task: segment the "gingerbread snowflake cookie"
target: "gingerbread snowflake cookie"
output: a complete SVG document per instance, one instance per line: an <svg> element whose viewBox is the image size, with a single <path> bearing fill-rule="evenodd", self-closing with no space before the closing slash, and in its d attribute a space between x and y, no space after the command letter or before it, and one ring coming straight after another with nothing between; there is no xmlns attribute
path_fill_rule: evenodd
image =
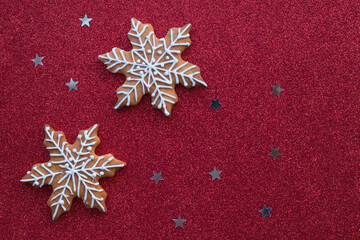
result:
<svg viewBox="0 0 360 240"><path fill-rule="evenodd" d="M125 83L117 89L118 100L115 107L117 109L124 106L135 105L139 103L144 94L151 94L151 101L152 105L163 111L166 116L170 115L173 106L178 100L175 90L175 85L179 83L189 88L198 85L207 86L201 77L199 67L181 59L181 54L191 43L189 32L191 28L191 23L179 28L172 28L164 38L159 39L154 35L153 27L149 24L144 24L132 17L131 22L131 29L127 35L133 47L132 51L125 51L118 48L113 48L111 52L99 56L99 60L103 62L111 72L124 74L127 77Z"/></svg>
<svg viewBox="0 0 360 240"><path fill-rule="evenodd" d="M59 218L62 213L70 210L73 200L76 196L82 199L87 208L96 208L101 211L106 212L105 200L107 195L98 182L100 178L107 177L113 177L118 169L125 166L125 163L116 159L110 153L99 157L95 153L95 148L100 144L100 140L97 136L98 126L97 124L88 129L80 131L76 141L72 146L68 143L63 132L59 131L55 131L48 125L45 126L45 139L44 143L50 154L50 160L45 163L35 164L32 168L21 180L21 182L28 182L37 187L41 187L45 185L52 185L53 191L48 201L48 205L52 211L52 219L55 220Z"/></svg>

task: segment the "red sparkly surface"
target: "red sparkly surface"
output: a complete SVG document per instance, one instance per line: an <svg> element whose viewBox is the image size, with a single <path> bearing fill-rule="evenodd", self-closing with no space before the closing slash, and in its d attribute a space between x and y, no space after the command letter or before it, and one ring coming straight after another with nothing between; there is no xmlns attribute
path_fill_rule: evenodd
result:
<svg viewBox="0 0 360 240"><path fill-rule="evenodd" d="M359 45L360 5L359 1L289 1L257 0L131 1L13 1L1 3L1 92L0 96L1 156L0 166L2 190L0 201L1 239L290 239L360 239L359 213L360 95ZM115 111L116 89L124 80L123 76L110 73L96 57L117 47L130 51L131 45L127 38L131 16L153 25L158 37L163 37L171 27L179 27L191 22L191 45L183 54L183 59L199 66L208 88L197 87L189 90L181 86L177 87L179 101L173 109L171 118L152 108L149 96L144 97L138 106ZM100 124L99 135L101 143L97 150L98 155L109 153L128 164L113 177L99 181L109 196L106 200L107 213L86 209L80 199L76 199L69 213L62 215L57 222L51 221L51 212L46 203L51 193L51 187L35 188L19 181L33 164L47 161L50 156L43 145L44 133L43 127L48 122L54 129L64 131L69 141L74 141L79 130L86 129L96 123ZM161 171L165 180L156 185L150 178L153 171ZM284 90L280 98L270 94L271 86L279 83ZM223 106L216 112L209 108L211 98L219 98ZM274 161L268 155L271 147L280 147L281 156ZM215 167L223 171L220 180L211 181L210 171ZM71 79L79 81L78 90L69 92L65 83ZM175 229L173 220L180 214L185 219L184 228ZM271 217L263 218L259 211L265 205L272 208ZM35 67L31 60L37 54L44 57L42 66ZM81 27L80 19L86 14L91 18L90 27Z"/></svg>

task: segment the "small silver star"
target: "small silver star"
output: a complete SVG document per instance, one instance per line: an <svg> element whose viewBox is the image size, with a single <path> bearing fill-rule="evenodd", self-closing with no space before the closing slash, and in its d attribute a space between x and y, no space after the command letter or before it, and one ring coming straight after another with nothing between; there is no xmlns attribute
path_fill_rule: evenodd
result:
<svg viewBox="0 0 360 240"><path fill-rule="evenodd" d="M215 99L211 99L211 106L210 104L209 108L214 108L215 111L217 111L219 107L221 107L224 105L220 104L219 100L220 101L219 97L218 99L214 100Z"/></svg>
<svg viewBox="0 0 360 240"><path fill-rule="evenodd" d="M156 173L154 170L153 173L153 177L149 178L152 180L155 180L157 185L160 180L164 180L162 176L161 177L162 171L158 172L160 173Z"/></svg>
<svg viewBox="0 0 360 240"><path fill-rule="evenodd" d="M81 20L82 22L81 28L82 27L85 25L87 25L89 28L90 26L89 22L93 19L92 18L88 18L86 13L84 17L85 18L79 18L80 22Z"/></svg>
<svg viewBox="0 0 360 240"><path fill-rule="evenodd" d="M271 85L272 89L273 89L271 93L271 95L275 94L278 96L276 97L280 97L280 93L284 91L284 89L280 88L280 83L279 83L275 86Z"/></svg>
<svg viewBox="0 0 360 240"><path fill-rule="evenodd" d="M283 156L279 153L279 147L275 149L271 147L271 153L270 153L267 155L273 157L273 160L276 160L276 156L277 157Z"/></svg>
<svg viewBox="0 0 360 240"><path fill-rule="evenodd" d="M211 172L208 173L212 176L212 180L213 182L216 178L217 179L221 180L220 175L222 172L222 171L216 169L216 167L213 168L215 169Z"/></svg>
<svg viewBox="0 0 360 240"><path fill-rule="evenodd" d="M261 210L258 211L261 212L263 214L262 217L263 218L267 216L271 217L270 212L272 209L273 208L267 208L265 205L264 203L264 208Z"/></svg>
<svg viewBox="0 0 360 240"><path fill-rule="evenodd" d="M69 88L69 93L72 89L77 90L78 90L76 86L78 83L79 82L74 82L72 78L71 78L69 83L66 83L66 84Z"/></svg>
<svg viewBox="0 0 360 240"><path fill-rule="evenodd" d="M181 219L181 218L180 214L177 219L173 219L173 221L176 223L175 228L180 227L184 229L183 223L187 222L186 221L186 219Z"/></svg>
<svg viewBox="0 0 360 240"><path fill-rule="evenodd" d="M36 57L30 61L36 62L35 63L35 67L37 67L39 65L43 65L42 60L44 57L39 57L37 53L36 56Z"/></svg>

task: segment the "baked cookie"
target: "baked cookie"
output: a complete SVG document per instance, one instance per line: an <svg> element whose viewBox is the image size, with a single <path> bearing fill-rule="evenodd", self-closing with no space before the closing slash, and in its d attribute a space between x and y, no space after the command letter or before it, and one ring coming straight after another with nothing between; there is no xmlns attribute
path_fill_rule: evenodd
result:
<svg viewBox="0 0 360 240"><path fill-rule="evenodd" d="M113 48L111 52L99 56L99 60L103 62L111 72L124 74L127 77L125 83L117 89L118 100L115 107L117 109L124 106L137 105L140 101L144 94L151 94L151 102L153 106L163 111L166 116L170 115L173 106L178 100L175 88L175 84L181 84L188 88L198 85L207 86L201 76L199 67L181 59L181 54L191 43L189 32L191 28L191 23L179 28L172 28L164 38L159 39L155 36L153 28L150 24L144 24L132 17L131 22L131 29L127 35L133 47L132 51L125 51L118 48Z"/></svg>
<svg viewBox="0 0 360 240"><path fill-rule="evenodd" d="M76 196L82 199L87 208L96 208L101 211L106 212L105 200L107 195L98 182L100 178L107 177L113 177L118 169L125 166L125 163L116 159L110 153L99 157L95 153L95 148L100 144L100 140L97 136L98 126L97 124L88 129L80 131L76 141L72 146L68 143L63 132L59 131L55 131L48 125L45 126L45 139L44 143L50 154L50 161L34 165L21 180L21 182L28 182L37 187L41 187L45 185L51 185L53 189L52 195L50 197L47 204L52 209L52 219L57 220L61 214L70 210L73 200Z"/></svg>

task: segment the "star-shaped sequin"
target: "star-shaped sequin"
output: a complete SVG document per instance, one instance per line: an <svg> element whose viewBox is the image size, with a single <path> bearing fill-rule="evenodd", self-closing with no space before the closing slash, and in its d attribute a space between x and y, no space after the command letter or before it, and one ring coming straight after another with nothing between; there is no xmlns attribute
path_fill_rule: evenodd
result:
<svg viewBox="0 0 360 240"><path fill-rule="evenodd" d="M72 78L71 78L69 83L66 83L66 84L69 88L69 92L74 89L74 90L78 90L76 86L78 83L79 82L74 82Z"/></svg>
<svg viewBox="0 0 360 240"><path fill-rule="evenodd" d="M271 152L267 155L273 157L273 160L276 160L276 158L282 156L279 152L279 147L275 149L271 147Z"/></svg>
<svg viewBox="0 0 360 240"><path fill-rule="evenodd" d="M262 213L262 218L265 218L267 216L271 217L270 212L272 209L273 208L267 208L265 205L264 203L264 208L261 210L258 211Z"/></svg>
<svg viewBox="0 0 360 240"><path fill-rule="evenodd" d="M183 224L186 222L186 219L182 219L180 215L179 215L177 219L173 219L173 220L175 223L175 228L179 227L184 228Z"/></svg>
<svg viewBox="0 0 360 240"><path fill-rule="evenodd" d="M153 177L150 178L151 180L155 180L156 182L156 184L158 184L160 180L164 180L162 176L161 177L162 171L158 172L160 173L156 173L154 170L153 172Z"/></svg>
<svg viewBox="0 0 360 240"><path fill-rule="evenodd" d="M211 103L212 102L210 106L208 107L210 108L214 108L215 111L217 111L219 107L221 107L224 105L220 104L219 100L220 101L219 97L218 99L214 100L215 99L211 99Z"/></svg>
<svg viewBox="0 0 360 240"><path fill-rule="evenodd" d="M279 96L280 98L280 93L284 91L284 89L280 88L280 84L279 82L276 86L272 85L271 84L272 90L271 95L276 94L278 98Z"/></svg>
<svg viewBox="0 0 360 240"><path fill-rule="evenodd" d="M93 19L92 18L88 18L86 13L84 17L85 18L79 18L80 21L82 21L81 27L83 27L85 25L89 27L90 27L90 26L89 22Z"/></svg>
<svg viewBox="0 0 360 240"><path fill-rule="evenodd" d="M220 175L222 172L222 171L216 169L216 167L213 168L215 169L211 172L208 173L212 176L212 180L213 182L216 178L217 179L221 180Z"/></svg>
<svg viewBox="0 0 360 240"><path fill-rule="evenodd" d="M30 61L33 61L35 63L35 67L37 67L39 65L43 65L42 60L44 57L39 57L37 53L35 58Z"/></svg>

